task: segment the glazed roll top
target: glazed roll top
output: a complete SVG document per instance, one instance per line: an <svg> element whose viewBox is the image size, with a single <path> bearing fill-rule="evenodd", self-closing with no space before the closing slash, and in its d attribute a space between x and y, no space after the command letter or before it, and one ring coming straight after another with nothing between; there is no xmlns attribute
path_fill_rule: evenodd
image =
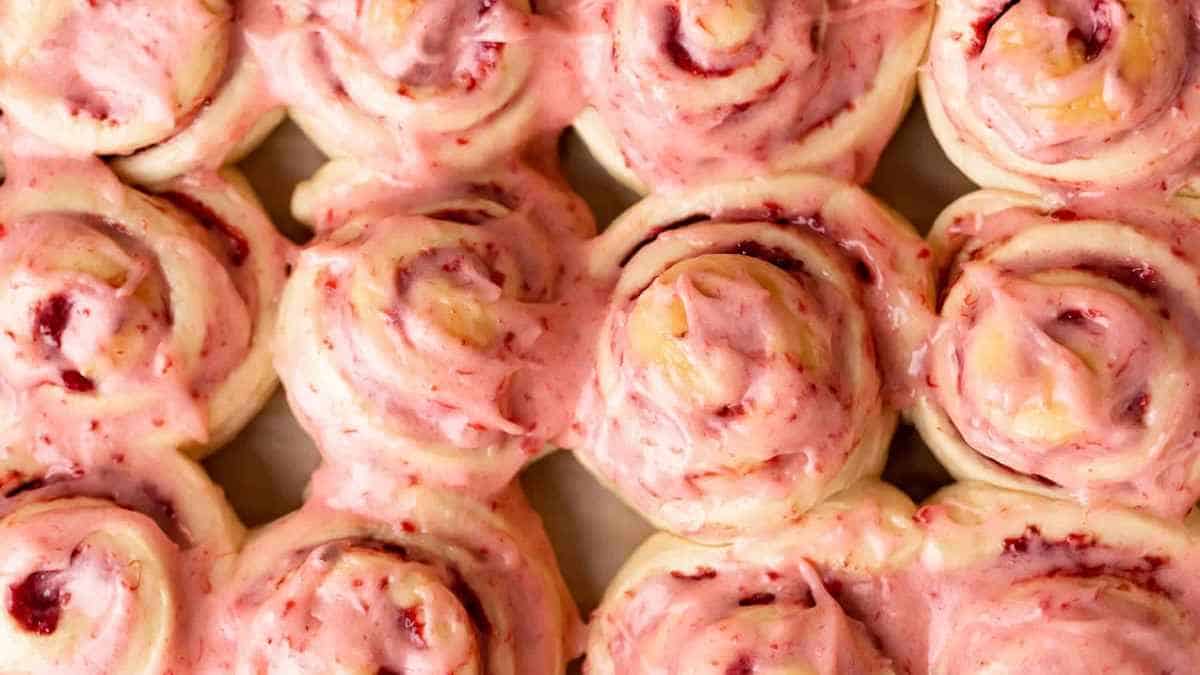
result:
<svg viewBox="0 0 1200 675"><path fill-rule="evenodd" d="M928 327L933 299L930 252L907 224L858 188L825 178L794 176L764 181L725 184L689 193L652 197L627 212L595 243L592 259L598 275L619 277L597 347L595 380L577 416L584 431L573 444L584 462L657 525L684 536L718 541L741 533L766 531L862 477L880 471L897 415L909 389L908 362Z"/></svg>
<svg viewBox="0 0 1200 675"><path fill-rule="evenodd" d="M576 321L571 292L579 276L578 247L593 226L582 202L555 184L515 164L503 171L416 197L380 176L333 200L365 207L353 212L337 206L315 210L320 214L341 213L347 218L304 251L284 297L277 360L295 410L330 459L383 468L378 478L429 481L482 494L497 492L567 424L587 365L573 353L590 316ZM301 192L301 204L330 177L330 188L355 185L337 164Z"/></svg>
<svg viewBox="0 0 1200 675"><path fill-rule="evenodd" d="M929 445L954 475L1055 496L1071 496L1088 503L1118 502L1168 516L1183 516L1200 497L1200 428L1194 412L1200 400L1197 310L1200 306L1194 212L1186 203L1076 201L1066 208L1048 207L1031 198L1005 193L981 192L958 201L941 216L930 238L944 264L947 282L939 323L928 348L926 385L917 408L916 421Z"/></svg>
<svg viewBox="0 0 1200 675"><path fill-rule="evenodd" d="M922 92L933 129L948 154L969 176L984 186L1036 191L1038 187L1099 190L1108 187L1152 186L1171 189L1190 174L1200 147L1200 72L1200 41L1192 28L1198 7L1195 2L1036 0L971 2L956 0L941 4L930 50L928 71L922 76Z"/></svg>
<svg viewBox="0 0 1200 675"><path fill-rule="evenodd" d="M932 21L933 3L921 1L811 2L672 0L610 0L579 5L582 86L592 107L577 120L577 127L602 163L631 186L643 191L797 170L823 171L860 182L869 179L881 152L907 108Z"/></svg>
<svg viewBox="0 0 1200 675"><path fill-rule="evenodd" d="M170 453L150 460L131 454L112 456L109 465L83 468L72 474L49 474L8 489L0 504L0 585L5 610L0 616L0 671L17 674L138 673L190 672L202 638L199 622L214 588L223 584L242 535L241 527L219 491L194 463Z"/></svg>
<svg viewBox="0 0 1200 675"><path fill-rule="evenodd" d="M646 542L620 572L593 618L585 671L588 675L687 674L741 675L753 673L888 674L907 672L919 652L920 616L904 615L908 604L883 578L907 568L917 548L911 503L891 489L875 485L839 497L816 510L770 541L744 540L727 547L703 547L660 533Z"/></svg>
<svg viewBox="0 0 1200 675"><path fill-rule="evenodd" d="M211 672L258 673L331 671L348 674L427 672L463 674L547 675L565 672L565 663L577 654L579 619L559 575L539 521L515 487L490 504L422 488L399 492L383 512L371 519L328 508L315 501L256 534L239 560L236 582L229 592L220 627L230 646L220 645L209 654Z"/></svg>
<svg viewBox="0 0 1200 675"><path fill-rule="evenodd" d="M917 514L928 534L923 556L926 577L936 593L931 592L929 672L936 674L1055 672L1067 675L1102 672L1141 673L1190 672L1200 660L1200 591L1192 571L1200 553L1194 530L1117 509L1084 509L1066 503L975 484L964 484L947 489Z"/></svg>
<svg viewBox="0 0 1200 675"><path fill-rule="evenodd" d="M167 4L145 0L82 3L71 0L50 0L36 3L7 2L0 5L0 33L6 36L0 52L0 107L17 126L76 155L127 155L152 147L152 156L127 160L123 172L144 181L163 180L203 164L218 166L238 145L256 142L280 118L276 115L263 119L271 107L260 99L256 66L246 60L235 26L233 4L224 0L183 0Z"/></svg>
<svg viewBox="0 0 1200 675"><path fill-rule="evenodd" d="M546 123L538 109L553 107L538 100L561 89L552 73L557 61L536 58L540 32L526 0L456 0L449 2L425 2L417 0L373 0L349 4L338 1L260 0L250 5L247 22L252 47L267 67L273 91L290 106L292 116L328 156L386 157L395 161L456 168L477 167L517 148Z"/></svg>
<svg viewBox="0 0 1200 675"><path fill-rule="evenodd" d="M1 416L11 421L2 431L8 469L24 454L56 455L68 462L105 449L182 447L197 456L229 439L254 415L274 387L269 341L290 247L275 231L241 177L231 171L161 183L155 196L123 186L100 163L32 162L13 165L0 197L0 270L0 298L6 308L0 344Z"/></svg>

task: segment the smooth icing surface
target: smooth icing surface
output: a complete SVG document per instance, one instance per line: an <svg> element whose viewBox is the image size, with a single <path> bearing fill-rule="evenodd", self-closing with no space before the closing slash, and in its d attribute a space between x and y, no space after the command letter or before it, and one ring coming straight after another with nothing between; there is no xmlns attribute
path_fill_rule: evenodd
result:
<svg viewBox="0 0 1200 675"><path fill-rule="evenodd" d="M235 582L226 591L217 627L223 637L208 654L203 672L278 673L333 669L355 673L438 672L548 675L564 673L566 661L576 655L579 620L558 574L540 522L514 488L488 505L422 488L401 491L384 503L372 504L370 515L357 515L350 509L330 509L329 504L353 505L345 499L354 489L318 474L315 496L303 509L260 531L240 558Z"/></svg>
<svg viewBox="0 0 1200 675"><path fill-rule="evenodd" d="M284 298L276 360L295 410L330 458L388 467L379 480L427 481L484 494L497 491L567 427L588 365L578 351L587 348L599 300L597 286L584 279L579 246L595 228L582 203L552 182L519 165L435 190L410 192L379 174L358 184L343 173L352 167L333 165L303 192L307 200L325 184L332 190L319 212L321 227L332 227L302 253Z"/></svg>
<svg viewBox="0 0 1200 675"><path fill-rule="evenodd" d="M1018 2L954 0L941 5L930 49L928 70L922 75L923 95L932 126L951 159L980 185L1036 192L1039 188L1071 191L1129 187L1152 187L1171 192L1188 177L1200 147L1200 43L1194 31L1196 3L1147 0L1080 2L1072 0L1023 0Z"/></svg>
<svg viewBox="0 0 1200 675"><path fill-rule="evenodd" d="M594 109L576 125L604 164L639 187L669 189L772 172L814 170L861 182L869 179L881 151L906 110L932 18L933 4L921 1L871 0L826 3L750 0L730 2L699 0L609 1L577 4L577 36L583 92Z"/></svg>
<svg viewBox="0 0 1200 675"><path fill-rule="evenodd" d="M1197 311L1200 295L1195 262L1200 251L1193 233L1196 218L1184 203L1172 206L1151 201L1078 200L1059 208L1013 194L980 192L952 205L936 225L931 241L945 263L947 284L941 317L928 349L928 374L917 421L932 448L957 475L1050 494L1068 495L1089 503L1117 502L1169 516L1183 516L1200 496L1200 428L1193 412L1200 401L1200 364L1196 355L1200 334Z"/></svg>
<svg viewBox="0 0 1200 675"><path fill-rule="evenodd" d="M598 342L595 375L580 406L577 433L566 441L588 466L654 523L684 536L721 541L745 532L765 532L863 476L879 473L898 409L908 399L910 358L930 325L932 301L931 254L909 226L849 184L808 176L791 176L764 182L730 183L687 194L652 197L625 214L593 244L593 264L605 274L620 275Z"/></svg>
<svg viewBox="0 0 1200 675"><path fill-rule="evenodd" d="M0 293L7 308L0 337L0 417L11 421L3 428L4 466L10 469L31 456L64 468L106 450L181 447L199 456L230 439L257 410L275 387L268 351L275 307L292 247L278 235L236 172L197 175L158 185L157 196L127 188L96 160L77 162L10 156L6 183L0 191L0 277Z"/></svg>

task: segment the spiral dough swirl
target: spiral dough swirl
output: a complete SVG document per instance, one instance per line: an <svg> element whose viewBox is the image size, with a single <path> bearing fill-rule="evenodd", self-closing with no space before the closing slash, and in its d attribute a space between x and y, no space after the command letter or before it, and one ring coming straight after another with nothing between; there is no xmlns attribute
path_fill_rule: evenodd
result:
<svg viewBox="0 0 1200 675"><path fill-rule="evenodd" d="M504 675L552 675L564 673L566 661L574 656L578 618L556 568L539 521L514 487L491 505L416 487L389 500L387 518L375 520L331 509L316 500L259 533L242 554L217 627L231 644L218 643L206 662L213 672L254 673L337 671L363 674L415 672Z"/></svg>
<svg viewBox="0 0 1200 675"><path fill-rule="evenodd" d="M334 219L322 218L317 227L330 229L303 253L282 300L277 359L294 409L329 458L387 468L379 473L487 494L499 490L568 423L584 367L571 368L573 347L579 343L567 289L579 275L577 245L593 228L582 202L529 170L516 167L447 187L424 203L375 173L372 181L355 184L353 165L336 163L299 193L304 204L328 182L330 188L357 185L346 195L330 195L335 205L313 210ZM348 210L336 202L363 207Z"/></svg>
<svg viewBox="0 0 1200 675"><path fill-rule="evenodd" d="M880 579L907 567L917 549L911 503L892 490L873 483L825 504L771 540L744 540L730 546L706 548L662 533L649 539L624 566L593 617L585 670L588 675L742 675L752 673L791 673L881 675L907 672L916 651L907 649L917 632L900 630L890 605L890 587ZM874 547L879 557L866 552Z"/></svg>
<svg viewBox="0 0 1200 675"><path fill-rule="evenodd" d="M1195 232L1196 216L1186 205L1168 206L1128 199L1122 206L1080 199L1064 208L1048 208L1035 199L1006 193L980 192L958 201L940 217L930 239L945 265L947 282L940 320L929 345L926 382L915 417L928 444L954 475L1055 496L1072 496L1089 503L1117 502L1168 516L1183 516L1200 496L1200 426L1194 413L1200 403L1200 330L1197 323L1200 298L1196 261L1200 259Z"/></svg>
<svg viewBox="0 0 1200 675"><path fill-rule="evenodd" d="M968 175L982 186L1036 192L1041 188L1077 190L1151 186L1170 191L1192 173L1200 147L1200 35L1195 28L1199 5L1193 1L1133 0L951 0L940 4L929 55L929 67L921 76L922 95L931 125L947 154Z"/></svg>
<svg viewBox="0 0 1200 675"><path fill-rule="evenodd" d="M608 0L582 4L584 33L579 39L584 93L591 104L575 124L600 162L634 188L644 191L788 171L814 170L865 183L911 100L917 67L924 50L932 20L933 3L920 0L821 1Z"/></svg>
<svg viewBox="0 0 1200 675"><path fill-rule="evenodd" d="M290 246L278 235L238 173L200 175L157 185L157 197L123 186L99 163L29 161L12 166L0 197L0 300L7 309L0 321L0 418L6 422L0 436L5 451L0 467L14 471L24 458L57 456L64 466L108 449L181 447L197 457L227 441L253 416L275 387L269 348L277 297L283 284Z"/></svg>
<svg viewBox="0 0 1200 675"><path fill-rule="evenodd" d="M1071 504L975 484L961 484L941 493L916 515L926 535L923 570L918 575L930 590L929 642L931 675L962 675L985 672L1000 675L1050 671L1067 675L1106 672L1146 675L1192 671L1200 658L1200 591L1191 572L1200 554L1195 531L1117 509L1084 510Z"/></svg>
<svg viewBox="0 0 1200 675"><path fill-rule="evenodd" d="M231 571L229 563L241 542L242 529L220 492L195 464L177 455L154 457L121 454L111 456L107 465L84 468L73 474L50 474L8 491L0 504L0 594L4 599L4 611L0 613L0 668L4 673L62 675L99 672L121 675L191 672L202 640L202 622L213 588L224 585Z"/></svg>
<svg viewBox="0 0 1200 675"><path fill-rule="evenodd" d="M539 34L527 0L368 0L351 4L339 0L257 0L250 5L247 23L251 46L268 69L272 90L288 104L291 116L329 157L381 157L425 167L477 168L516 149L538 131L541 120L537 93L553 91L558 85L545 80L542 65L536 56Z"/></svg>
<svg viewBox="0 0 1200 675"><path fill-rule="evenodd" d="M769 530L863 476L879 473L907 382L908 359L930 323L933 290L928 250L908 225L859 189L840 182L807 175L725 184L683 194L653 197L632 208L596 241L592 259L598 275L620 276L597 347L595 383L586 393L578 419L584 430L576 448L582 461L657 525L684 536L717 541L745 532Z"/></svg>
<svg viewBox="0 0 1200 675"><path fill-rule="evenodd" d="M166 4L153 0L124 0L120 2L80 2L76 0L43 0L34 2L0 1L0 33L6 37L0 51L0 109L18 126L74 155L118 156L114 166L121 175L142 183L159 182L198 168L215 168L248 152L279 122L283 112L261 92L264 82L259 67L249 54L234 23L234 4L226 0L179 0Z"/></svg>

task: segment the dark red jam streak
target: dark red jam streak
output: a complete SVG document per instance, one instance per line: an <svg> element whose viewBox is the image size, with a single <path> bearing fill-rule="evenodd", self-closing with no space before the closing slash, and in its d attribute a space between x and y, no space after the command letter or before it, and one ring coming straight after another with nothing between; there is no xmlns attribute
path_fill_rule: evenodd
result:
<svg viewBox="0 0 1200 675"><path fill-rule="evenodd" d="M425 623L421 620L419 608L414 606L402 609L400 613L399 624L402 631L411 645L419 649L426 649L428 646L425 635Z"/></svg>
<svg viewBox="0 0 1200 675"><path fill-rule="evenodd" d="M176 207L192 216L201 226L222 236L226 243L227 253L233 266L238 267L245 263L250 254L250 246L248 241L241 231L231 226L212 209L201 201L187 194L176 192L167 192L160 196L165 199Z"/></svg>
<svg viewBox="0 0 1200 675"><path fill-rule="evenodd" d="M61 349L63 334L70 321L73 304L69 298L62 294L56 294L37 304L35 315L33 334L47 347L56 351ZM88 393L94 391L95 383L76 369L66 369L61 372L62 384L68 390L78 393Z"/></svg>
<svg viewBox="0 0 1200 675"><path fill-rule="evenodd" d="M10 587L8 610L13 619L26 631L39 635L51 635L56 631L61 616L62 608L69 597L62 593L58 578L59 572L41 571L31 574L22 581Z"/></svg>
<svg viewBox="0 0 1200 675"><path fill-rule="evenodd" d="M1036 525L1029 525L1021 535L1007 538L1003 541L1003 552L1006 557L1041 556L1059 555L1072 559L1073 565L1053 568L1044 576L1074 578L1094 578L1102 576L1112 576L1128 581L1150 592L1165 595L1170 595L1157 581L1155 574L1168 563L1167 559L1161 556L1143 555L1132 564L1120 565L1090 564L1085 557L1087 553L1100 545L1093 535L1085 533L1072 533L1060 540L1047 540Z"/></svg>
<svg viewBox="0 0 1200 675"><path fill-rule="evenodd" d="M734 68L708 68L696 61L692 55L680 41L679 34L681 20L679 10L675 5L669 5L664 9L665 15L665 26L664 49L671 60L678 68L694 76L707 78L714 77L725 77L733 73Z"/></svg>
<svg viewBox="0 0 1200 675"><path fill-rule="evenodd" d="M62 336L69 322L73 302L63 294L56 294L38 304L33 332L44 344L55 349L61 348Z"/></svg>
<svg viewBox="0 0 1200 675"><path fill-rule="evenodd" d="M1018 4L1019 0L1007 0L999 11L979 19L971 25L974 33L973 40L968 51L968 55L973 57L981 54L985 47L992 28L1006 13Z"/></svg>

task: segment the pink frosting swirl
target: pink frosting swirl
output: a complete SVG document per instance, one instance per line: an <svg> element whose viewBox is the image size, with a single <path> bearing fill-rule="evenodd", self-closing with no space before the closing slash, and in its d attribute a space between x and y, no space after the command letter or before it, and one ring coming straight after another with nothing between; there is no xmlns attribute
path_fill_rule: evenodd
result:
<svg viewBox="0 0 1200 675"><path fill-rule="evenodd" d="M256 412L275 386L268 347L274 323L274 304L283 282L290 246L277 233L238 174L201 175L158 185L159 197L123 186L101 164L20 160L9 166L10 174L0 194L0 298L7 310L0 322L0 417L10 421L0 433L6 452L0 467L16 471L23 457L36 456L44 463L56 456L67 465L109 448L183 448L198 456L231 438Z"/></svg>
<svg viewBox="0 0 1200 675"><path fill-rule="evenodd" d="M983 191L952 205L935 226L932 244L946 262L948 283L940 317L928 350L928 378L915 419L932 448L955 475L1058 496L1069 495L1089 503L1118 502L1170 516L1183 516L1200 496L1200 426L1193 412L1200 403L1200 365L1194 355L1200 340L1200 294L1194 262L1200 253L1194 234L1195 214L1156 203L1077 201L1065 209L1052 209L1031 198Z"/></svg>
<svg viewBox="0 0 1200 675"><path fill-rule="evenodd" d="M241 554L234 582L223 595L224 607L214 627L225 641L215 643L200 672L251 673L314 672L336 665L345 672L378 674L415 672L504 675L562 675L568 660L577 654L578 617L561 580L539 521L515 488L490 504L422 488L395 492L372 518L329 508L319 498L262 531Z"/></svg>
<svg viewBox="0 0 1200 675"><path fill-rule="evenodd" d="M316 213L341 216L346 218L303 252L284 297L276 359L295 410L328 457L384 468L393 476L413 481L425 480L487 494L498 490L568 424L584 369L572 355L592 321L577 321L573 291L580 276L577 247L594 227L581 201L527 169L511 166L509 170L451 186L437 194L413 195L377 173L348 194L334 194ZM303 192L308 195L333 176L346 178L353 166L334 165Z"/></svg>
<svg viewBox="0 0 1200 675"><path fill-rule="evenodd" d="M11 122L73 155L124 155L115 164L119 172L140 182L162 181L199 167L214 168L247 152L282 118L271 99L262 95L263 82L257 65L249 58L234 23L235 4L226 0L180 0L167 4L151 0L124 0L120 2L77 2L73 0L46 0L34 3L9 2L0 7L0 33L6 37L0 53L0 105Z"/></svg>
<svg viewBox="0 0 1200 675"><path fill-rule="evenodd" d="M1149 0L1103 0L1098 2L1067 0L955 0L941 5L922 88L932 126L951 158L971 177L985 186L1036 191L1038 186L1052 185L1074 189L1158 185L1171 188L1189 173L1200 149L1200 43L1195 33L1196 3Z"/></svg>
<svg viewBox="0 0 1200 675"><path fill-rule="evenodd" d="M627 212L596 243L593 259L604 274L621 273L597 347L595 379L578 414L582 438L569 441L583 462L656 524L684 536L720 540L742 533L767 531L865 475L878 473L908 384L908 360L929 325L933 286L928 251L910 227L861 191L839 181L795 175L766 182L730 183L686 194L650 198Z"/></svg>
<svg viewBox="0 0 1200 675"><path fill-rule="evenodd" d="M637 675L789 673L881 675L919 671L919 638L924 628L919 615L908 615L911 600L889 581L898 572L908 568L917 549L911 502L889 489L872 483L823 505L769 540L746 539L729 546L701 546L662 533L649 539L621 570L593 617L585 672L589 675Z"/></svg>
<svg viewBox="0 0 1200 675"><path fill-rule="evenodd" d="M1195 531L1118 509L1084 509L1070 504L974 484L964 484L946 490L918 512L917 519L926 536L922 569L916 573L916 583L925 587L929 603L929 671L934 675L1047 672L1081 675L1086 673L1115 672L1143 675L1190 672L1200 660L1200 590L1191 571L1200 554Z"/></svg>
<svg viewBox="0 0 1200 675"><path fill-rule="evenodd" d="M49 475L8 491L0 501L0 593L4 603L0 619L0 670L7 673L73 674L101 672L116 675L191 671L204 638L202 627L211 591L224 583L242 536L242 528L217 489L198 466L177 455L154 457L120 454L106 458L104 466L88 466L71 475Z"/></svg>
<svg viewBox="0 0 1200 675"><path fill-rule="evenodd" d="M327 155L381 158L416 167L477 168L498 157L510 154L546 129L564 127L569 113L557 112L557 98L573 98L559 80L560 60L539 52L548 47L540 17L533 16L528 0L367 0L350 4L339 0L256 0L248 3L246 23L252 47L268 71L272 91L288 104L292 117Z"/></svg>
<svg viewBox="0 0 1200 675"><path fill-rule="evenodd" d="M718 2L706 0L610 0L581 4L582 35L578 38L585 94L594 107L577 121L577 127L604 165L640 189L678 187L694 183L797 170L823 170L848 179L866 181L908 104L932 19L933 3L886 0L832 3L753 0Z"/></svg>

